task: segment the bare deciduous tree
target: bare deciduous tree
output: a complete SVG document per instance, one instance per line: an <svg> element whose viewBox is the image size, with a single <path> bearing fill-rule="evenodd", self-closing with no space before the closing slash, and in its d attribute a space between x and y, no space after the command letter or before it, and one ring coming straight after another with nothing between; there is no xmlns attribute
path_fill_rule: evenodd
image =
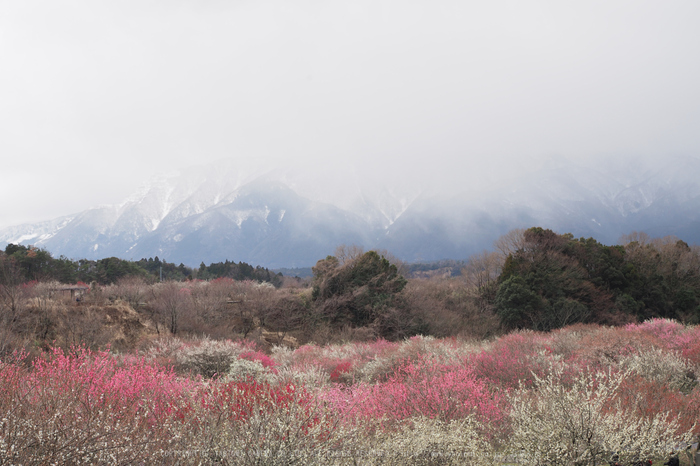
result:
<svg viewBox="0 0 700 466"><path fill-rule="evenodd" d="M388 260L390 264L394 265L397 269L399 274L405 277L409 275L410 271L407 263L394 255L385 249L372 249L376 252L381 256Z"/></svg>
<svg viewBox="0 0 700 466"><path fill-rule="evenodd" d="M255 283L249 282L246 287L244 302L239 305L239 310L242 320L244 335L246 335L252 330L258 327L264 327L268 316L273 309L276 298L276 290L274 286L266 282L260 283Z"/></svg>
<svg viewBox="0 0 700 466"><path fill-rule="evenodd" d="M0 324L10 328L14 325L26 303L26 297L22 285L22 273L20 268L14 259L1 253L0 258Z"/></svg>
<svg viewBox="0 0 700 466"><path fill-rule="evenodd" d="M494 247L499 254L500 252L503 262L511 254L518 250L523 248L525 244L525 229L519 228L510 231L496 240L494 243Z"/></svg>
<svg viewBox="0 0 700 466"><path fill-rule="evenodd" d="M152 290L152 295L149 303L156 326L156 330L160 333L159 325L163 325L173 334L177 334L179 327L180 315L183 308L183 300L189 299L189 293L183 290L181 285L176 282L164 282L154 286Z"/></svg>
<svg viewBox="0 0 700 466"><path fill-rule="evenodd" d="M338 260L340 266L344 265L347 263L354 261L364 254L364 249L362 246L354 245L355 244L348 246L343 244L337 247L334 253L334 255Z"/></svg>
<svg viewBox="0 0 700 466"><path fill-rule="evenodd" d="M504 259L501 253L495 252L483 251L482 253L476 254L469 258L466 265L461 271L469 287L473 288L480 291L497 280L502 268Z"/></svg>
<svg viewBox="0 0 700 466"><path fill-rule="evenodd" d="M143 278L138 276L126 276L119 279L114 286L114 294L119 298L128 303L133 309L137 309L140 303L144 302L146 298L148 290L148 286Z"/></svg>
<svg viewBox="0 0 700 466"><path fill-rule="evenodd" d="M465 289L462 283L453 279L432 279L428 280L410 280L402 294L403 305L405 309L405 320L412 319L414 323L422 323L424 328L422 333L428 334L438 337L445 337L459 335L471 338L484 338L497 332L499 328L499 320L495 314L492 306L480 306L481 299L478 295Z"/></svg>
<svg viewBox="0 0 700 466"><path fill-rule="evenodd" d="M647 233L635 231L628 234L621 236L619 240L619 244L625 246L631 243L636 242L640 246L645 246L651 242L651 237Z"/></svg>
<svg viewBox="0 0 700 466"><path fill-rule="evenodd" d="M265 325L272 331L277 333L277 345L281 344L288 332L301 328L307 318L308 308L307 302L301 294L292 290L283 290L277 292L273 301L265 316Z"/></svg>
<svg viewBox="0 0 700 466"><path fill-rule="evenodd" d="M86 347L95 350L108 344L113 330L108 326L101 309L94 309L91 307L74 307L70 310L64 307L60 313L61 317L58 326L57 332L58 340L64 344L66 348Z"/></svg>

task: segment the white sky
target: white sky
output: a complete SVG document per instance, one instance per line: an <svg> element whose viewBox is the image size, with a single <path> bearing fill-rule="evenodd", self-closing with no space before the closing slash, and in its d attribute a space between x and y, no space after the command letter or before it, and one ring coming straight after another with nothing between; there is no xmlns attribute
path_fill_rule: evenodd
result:
<svg viewBox="0 0 700 466"><path fill-rule="evenodd" d="M270 164L354 159L372 169L441 174L493 170L534 157L549 156L583 159L590 157L700 155L700 1L606 1L296 0L196 0L42 1L25 0L0 2L0 226L53 218L103 203L117 203L156 173L227 157Z"/></svg>

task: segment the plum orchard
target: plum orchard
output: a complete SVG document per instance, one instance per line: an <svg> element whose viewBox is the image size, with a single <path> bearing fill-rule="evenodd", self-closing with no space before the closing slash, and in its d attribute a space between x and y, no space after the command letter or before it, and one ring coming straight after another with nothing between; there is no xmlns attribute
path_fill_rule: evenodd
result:
<svg viewBox="0 0 700 466"><path fill-rule="evenodd" d="M31 361L25 354L17 353L0 361L0 464L154 464L494 464L494 456L515 455L530 464L573 465L603 464L613 450L625 461L649 458L662 463L669 447L676 448L700 433L700 388L697 379L700 356L700 328L659 319L617 328L579 325L547 333L517 332L488 343L417 337L398 342L377 341L323 346L307 345L294 350L278 346L266 355L249 342L160 338L137 355L94 352L82 348L54 349Z"/></svg>

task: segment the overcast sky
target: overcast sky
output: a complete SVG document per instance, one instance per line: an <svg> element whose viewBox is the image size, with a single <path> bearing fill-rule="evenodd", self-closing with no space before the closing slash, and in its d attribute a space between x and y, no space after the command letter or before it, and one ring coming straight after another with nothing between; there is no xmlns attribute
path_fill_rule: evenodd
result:
<svg viewBox="0 0 700 466"><path fill-rule="evenodd" d="M592 157L700 155L700 1L606 1L294 0L233 0L39 1L25 0L0 2L0 227L73 213L98 204L118 203L155 174L227 157L270 164L352 159L382 171L390 167L408 172L482 170L543 156L585 159Z"/></svg>

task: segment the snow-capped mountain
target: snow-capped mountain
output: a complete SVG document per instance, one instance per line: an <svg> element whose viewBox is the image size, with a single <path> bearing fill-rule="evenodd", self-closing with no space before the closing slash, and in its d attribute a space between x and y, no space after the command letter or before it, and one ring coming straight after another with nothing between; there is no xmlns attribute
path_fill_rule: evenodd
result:
<svg viewBox="0 0 700 466"><path fill-rule="evenodd" d="M301 167L269 170L244 168L229 159L156 178L119 205L98 207L79 213L36 224L16 226L0 230L0 246L9 243L31 244L68 257L93 259L114 256L131 259L154 256L194 266L227 259L272 267L309 266L332 252L339 244L354 244L385 249L408 261L450 258L461 259L489 247L497 237L513 228L540 226L580 236L590 236L611 245L623 234L643 230L654 236L674 234L690 243L700 243L700 159L680 156L658 164L636 160L630 165L587 166L565 161L547 161L516 176L503 177L476 189L469 183L441 189L348 166L331 166L311 171Z"/></svg>

